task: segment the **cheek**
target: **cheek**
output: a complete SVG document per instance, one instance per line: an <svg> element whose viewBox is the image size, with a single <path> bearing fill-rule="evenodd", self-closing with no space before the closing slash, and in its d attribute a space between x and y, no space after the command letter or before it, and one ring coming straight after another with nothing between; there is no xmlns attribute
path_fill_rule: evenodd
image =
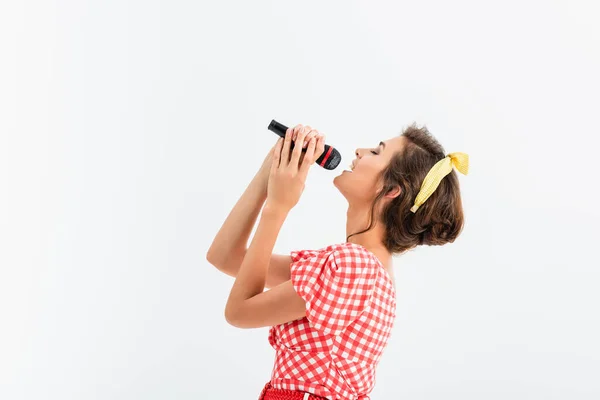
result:
<svg viewBox="0 0 600 400"><path fill-rule="evenodd" d="M373 162L367 164L365 164L361 170L361 174L365 177L374 180L376 176L380 173L381 169L381 168L377 163Z"/></svg>
<svg viewBox="0 0 600 400"><path fill-rule="evenodd" d="M366 189L371 187L375 185L376 178L379 172L379 170L373 165L365 165L361 169L354 177L361 187Z"/></svg>

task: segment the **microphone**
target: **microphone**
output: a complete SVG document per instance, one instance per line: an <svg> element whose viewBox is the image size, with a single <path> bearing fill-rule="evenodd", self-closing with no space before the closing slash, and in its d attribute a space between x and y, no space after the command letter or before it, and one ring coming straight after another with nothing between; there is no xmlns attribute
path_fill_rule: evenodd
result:
<svg viewBox="0 0 600 400"><path fill-rule="evenodd" d="M324 168L328 170L332 170L336 168L341 161L341 156L339 152L334 148L326 144L325 143L323 153L316 161L317 164ZM288 128L280 123L273 119L267 128L281 137L285 139L285 134ZM292 147L293 149L296 142L292 141ZM302 152L304 152L307 150L303 147Z"/></svg>

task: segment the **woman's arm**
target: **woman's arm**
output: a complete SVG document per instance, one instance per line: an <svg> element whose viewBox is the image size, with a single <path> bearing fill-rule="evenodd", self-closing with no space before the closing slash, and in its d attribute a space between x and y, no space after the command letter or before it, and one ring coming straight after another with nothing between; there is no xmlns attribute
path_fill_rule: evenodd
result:
<svg viewBox="0 0 600 400"><path fill-rule="evenodd" d="M237 274L237 270L246 252L248 239L262 207L267 197L267 187L273 151L273 147L265 158L259 170L236 203L218 232L209 249L206 256L207 261L226 273L231 274ZM236 271L230 271L230 266L237 266Z"/></svg>
<svg viewBox="0 0 600 400"><path fill-rule="evenodd" d="M272 160L272 148L257 173L231 211L213 241L206 255L207 261L221 271L229 276L236 277L247 251L247 245L250 234L255 224L261 209L267 197L267 187L270 167ZM290 279L290 272L291 256L283 254L271 254L266 281L266 288L272 288Z"/></svg>
<svg viewBox="0 0 600 400"><path fill-rule="evenodd" d="M234 265L239 265L245 254L249 237L261 209L266 199L267 193L267 185L268 177L265 177L261 169L254 177L229 214L212 243L207 253L206 258L209 262L219 268Z"/></svg>
<svg viewBox="0 0 600 400"><path fill-rule="evenodd" d="M273 288L284 282L290 280L291 276L290 268L292 260L290 254L271 254L265 285L266 288ZM219 265L217 268L222 272L232 277L237 277L241 264L247 250L239 257L237 257L228 264Z"/></svg>
<svg viewBox="0 0 600 400"><path fill-rule="evenodd" d="M265 292L266 279L273 248L281 228L287 216L287 212L271 207L267 204L264 209L255 234L243 260L227 301L225 309L225 318L230 324L240 327L254 327L278 324L300 318L305 315L305 302L296 292L290 280L288 280Z"/></svg>
<svg viewBox="0 0 600 400"><path fill-rule="evenodd" d="M318 138L319 154L315 156L315 148L317 141L313 136L308 145L307 157L299 168L294 164L298 162L302 147L298 146L294 148L291 158L288 160L292 134L289 128L284 141L280 138L273 150L273 161L269 170L267 203L264 207L256 232L242 262L235 281L229 295L225 309L225 318L231 325L244 327L261 326L268 324L276 324L294 320L306 315L306 302L295 289L293 281L289 280L266 292L264 290L272 252L282 226L290 211L298 201L303 190L310 165L314 163L313 157L318 157L323 151L323 137ZM306 130L302 130L297 139L304 143Z"/></svg>

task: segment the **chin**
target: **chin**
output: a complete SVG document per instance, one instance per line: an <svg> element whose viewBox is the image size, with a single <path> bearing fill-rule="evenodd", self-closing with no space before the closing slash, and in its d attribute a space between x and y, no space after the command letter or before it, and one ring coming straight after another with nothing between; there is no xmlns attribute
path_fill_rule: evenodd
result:
<svg viewBox="0 0 600 400"><path fill-rule="evenodd" d="M346 198L348 198L347 197L344 190L344 184L343 182L344 178L342 178L342 174L339 175L334 177L332 181L334 185L342 195Z"/></svg>

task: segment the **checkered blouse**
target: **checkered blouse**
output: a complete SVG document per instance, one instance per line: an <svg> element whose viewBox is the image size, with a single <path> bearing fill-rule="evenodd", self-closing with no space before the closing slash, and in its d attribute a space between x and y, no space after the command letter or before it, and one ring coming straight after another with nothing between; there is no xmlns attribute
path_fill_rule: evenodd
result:
<svg viewBox="0 0 600 400"><path fill-rule="evenodd" d="M306 302L306 317L271 327L269 331L269 342L276 351L275 363L270 381L274 388L305 391L334 400L342 399L363 400L369 399L368 395L374 388L376 367L389 338L394 323L396 307L395 291L392 280L376 256L361 245L345 242L320 249L292 251L291 278L294 288Z"/></svg>

